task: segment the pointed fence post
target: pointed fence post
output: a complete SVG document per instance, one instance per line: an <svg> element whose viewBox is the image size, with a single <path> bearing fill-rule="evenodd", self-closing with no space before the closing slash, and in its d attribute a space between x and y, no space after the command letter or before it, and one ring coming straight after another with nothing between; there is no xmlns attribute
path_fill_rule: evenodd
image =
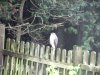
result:
<svg viewBox="0 0 100 75"><path fill-rule="evenodd" d="M4 75L2 73L3 61L3 54L1 52L4 48L4 43L5 39L4 41L5 37L5 26L2 24L0 24L0 75Z"/></svg>

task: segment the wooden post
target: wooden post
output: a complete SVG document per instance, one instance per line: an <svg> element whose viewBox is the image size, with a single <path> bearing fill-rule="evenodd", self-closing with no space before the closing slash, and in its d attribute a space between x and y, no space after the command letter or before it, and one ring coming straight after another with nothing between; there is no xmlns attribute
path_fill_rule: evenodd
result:
<svg viewBox="0 0 100 75"><path fill-rule="evenodd" d="M5 37L5 26L2 24L0 24L0 75L4 75L2 73L3 61L3 53L2 55L1 50L5 49L4 48L4 43L5 39L4 41Z"/></svg>
<svg viewBox="0 0 100 75"><path fill-rule="evenodd" d="M5 37L5 26L2 24L0 24L0 50L4 49L4 45Z"/></svg>

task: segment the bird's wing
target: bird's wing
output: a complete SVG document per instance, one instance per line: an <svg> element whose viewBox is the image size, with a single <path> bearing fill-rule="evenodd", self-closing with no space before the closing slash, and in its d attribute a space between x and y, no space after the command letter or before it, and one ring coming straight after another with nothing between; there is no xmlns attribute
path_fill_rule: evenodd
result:
<svg viewBox="0 0 100 75"><path fill-rule="evenodd" d="M55 47L57 47L58 41L57 35L56 38L54 40Z"/></svg>

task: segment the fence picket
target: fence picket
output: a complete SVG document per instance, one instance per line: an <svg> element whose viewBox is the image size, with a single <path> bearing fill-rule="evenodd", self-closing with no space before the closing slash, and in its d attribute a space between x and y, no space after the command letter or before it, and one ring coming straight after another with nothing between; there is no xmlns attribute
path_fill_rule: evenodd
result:
<svg viewBox="0 0 100 75"><path fill-rule="evenodd" d="M15 52L15 40L13 38L11 41L11 51L14 52Z"/></svg>
<svg viewBox="0 0 100 75"><path fill-rule="evenodd" d="M20 52L20 53L24 54L24 46L25 42L23 41L21 41Z"/></svg>
<svg viewBox="0 0 100 75"><path fill-rule="evenodd" d="M8 75L9 63L9 56L5 56L4 61L4 75Z"/></svg>
<svg viewBox="0 0 100 75"><path fill-rule="evenodd" d="M50 52L50 48L51 47L47 46L45 52L44 58L47 60L48 59L50 59L50 54L51 56Z"/></svg>
<svg viewBox="0 0 100 75"><path fill-rule="evenodd" d="M74 46L73 49L73 63L77 65L77 64L81 64L82 62L82 48L77 46Z"/></svg>
<svg viewBox="0 0 100 75"><path fill-rule="evenodd" d="M20 75L23 75L24 66L23 62L24 63L23 59L24 61L23 57L20 61L20 66L21 70L20 73L21 71Z"/></svg>
<svg viewBox="0 0 100 75"><path fill-rule="evenodd" d="M66 63L66 58L67 52L66 54L66 49L63 49L62 52L62 62L65 63Z"/></svg>
<svg viewBox="0 0 100 75"><path fill-rule="evenodd" d="M18 75L19 73L19 69L20 71L18 64L19 66L18 59L19 58L15 58L15 65L14 63L15 67L15 75Z"/></svg>
<svg viewBox="0 0 100 75"><path fill-rule="evenodd" d="M38 75L38 71L39 67L38 69L39 63L36 63L36 73L35 71L36 74L34 75Z"/></svg>
<svg viewBox="0 0 100 75"><path fill-rule="evenodd" d="M15 70L15 57L11 57L11 67L10 72L11 70L10 75L13 75Z"/></svg>
<svg viewBox="0 0 100 75"><path fill-rule="evenodd" d="M89 58L89 51L87 50L86 49L83 53L83 63L84 65L88 65L88 64L89 60L88 62Z"/></svg>
<svg viewBox="0 0 100 75"><path fill-rule="evenodd" d="M96 53L97 52L93 51L92 50L90 60L90 64L91 66L95 66L96 62Z"/></svg>
<svg viewBox="0 0 100 75"><path fill-rule="evenodd" d="M11 46L10 40L12 39L8 38L7 37L6 44L6 49L9 50L10 50L10 44Z"/></svg>
<svg viewBox="0 0 100 75"><path fill-rule="evenodd" d="M59 62L60 62L61 56L60 58L61 54L61 49L59 48L57 49L56 50L56 61Z"/></svg>
<svg viewBox="0 0 100 75"><path fill-rule="evenodd" d="M98 54L97 62L97 66L100 66L100 51Z"/></svg>
<svg viewBox="0 0 100 75"><path fill-rule="evenodd" d="M31 42L30 47L30 55L33 56L34 56L34 52L35 48L34 50L35 46L33 42Z"/></svg>
<svg viewBox="0 0 100 75"><path fill-rule="evenodd" d="M29 42L26 42L24 52L27 56L28 55L30 54L29 50L30 44Z"/></svg>
<svg viewBox="0 0 100 75"><path fill-rule="evenodd" d="M40 49L40 58L43 59L44 58L45 46L43 44Z"/></svg>
<svg viewBox="0 0 100 75"><path fill-rule="evenodd" d="M16 47L15 52L18 53L20 52L20 41L16 41L15 47L16 45L15 49Z"/></svg>
<svg viewBox="0 0 100 75"><path fill-rule="evenodd" d="M54 61L55 59L55 49L51 48L50 50L51 52L50 56L51 58L50 57L51 61Z"/></svg>
<svg viewBox="0 0 100 75"><path fill-rule="evenodd" d="M67 64L72 64L72 50L69 50L68 53L67 60Z"/></svg>
<svg viewBox="0 0 100 75"><path fill-rule="evenodd" d="M23 60L23 75L27 75L27 72L26 68L27 60Z"/></svg>
<svg viewBox="0 0 100 75"><path fill-rule="evenodd" d="M39 57L40 45L38 44L36 44L35 51L35 57L39 58Z"/></svg>

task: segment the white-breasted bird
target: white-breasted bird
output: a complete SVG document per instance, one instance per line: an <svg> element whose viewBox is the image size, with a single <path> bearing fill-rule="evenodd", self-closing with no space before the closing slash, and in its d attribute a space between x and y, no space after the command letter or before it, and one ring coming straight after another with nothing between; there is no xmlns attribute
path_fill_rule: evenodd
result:
<svg viewBox="0 0 100 75"><path fill-rule="evenodd" d="M52 32L50 35L50 44L54 50L55 48L56 50L58 42L58 38L56 34L57 33Z"/></svg>

